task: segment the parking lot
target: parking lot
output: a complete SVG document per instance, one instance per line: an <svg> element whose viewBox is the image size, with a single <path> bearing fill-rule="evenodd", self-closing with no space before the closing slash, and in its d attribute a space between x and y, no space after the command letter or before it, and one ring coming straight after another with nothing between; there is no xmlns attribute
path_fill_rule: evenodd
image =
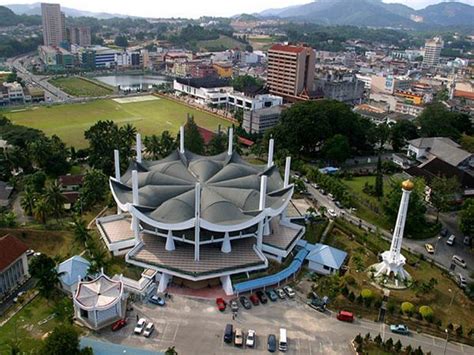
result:
<svg viewBox="0 0 474 355"><path fill-rule="evenodd" d="M279 327L287 328L288 344L288 354L352 354L350 342L357 333L365 334L369 332L375 336L379 333L386 338L400 339L404 345L421 346L425 352L430 351L434 354L442 354L444 349L444 340L422 335L400 336L386 332L387 326L367 321L356 320L353 324L337 321L333 315L319 313L297 299L287 299L274 302L269 301L266 305L253 306L249 311L240 307L236 320L232 319L232 312L228 309L224 312L219 312L214 301L174 296L164 307L148 304L133 304L134 309L129 315L129 325L116 332L106 329L100 333L99 338L108 341L151 350L162 351L174 345L179 354L239 354L244 353L267 354L267 338L268 334L275 334L278 339ZM257 335L256 348L239 348L223 342L224 327L228 323L233 324L234 328L241 328L245 334L248 329L256 330ZM155 323L155 331L149 339L133 333L137 315ZM449 343L448 354L474 354L473 348Z"/></svg>

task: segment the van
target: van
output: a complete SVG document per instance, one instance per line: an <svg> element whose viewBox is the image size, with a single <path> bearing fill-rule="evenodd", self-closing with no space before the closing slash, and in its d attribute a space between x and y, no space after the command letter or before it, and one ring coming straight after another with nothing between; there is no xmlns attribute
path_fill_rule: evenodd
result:
<svg viewBox="0 0 474 355"><path fill-rule="evenodd" d="M279 350L283 352L286 352L288 347L287 342L287 332L285 328L280 328L279 345Z"/></svg>
<svg viewBox="0 0 474 355"><path fill-rule="evenodd" d="M456 239L455 235L452 235L447 239L446 244L450 246L453 246L455 242L455 237Z"/></svg>
<svg viewBox="0 0 474 355"><path fill-rule="evenodd" d="M467 266L465 260L460 257L461 256L453 255L452 260L453 263L464 268Z"/></svg>
<svg viewBox="0 0 474 355"><path fill-rule="evenodd" d="M224 338L224 342L228 343L232 343L233 337L233 325L231 324L227 324L225 328Z"/></svg>
<svg viewBox="0 0 474 355"><path fill-rule="evenodd" d="M337 319L341 321L352 322L354 321L354 318L353 313L346 311L339 311L339 312L337 315Z"/></svg>

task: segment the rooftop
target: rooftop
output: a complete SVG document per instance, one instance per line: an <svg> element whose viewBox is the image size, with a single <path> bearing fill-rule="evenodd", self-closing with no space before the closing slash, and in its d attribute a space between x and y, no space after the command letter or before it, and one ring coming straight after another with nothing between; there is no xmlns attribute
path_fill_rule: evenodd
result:
<svg viewBox="0 0 474 355"><path fill-rule="evenodd" d="M472 154L460 148L460 145L456 143L450 139L445 137L431 137L427 138L420 138L409 141L408 143L413 146L420 149L425 149L429 154L433 155L446 162L454 166L457 166L465 160L472 156Z"/></svg>
<svg viewBox="0 0 474 355"><path fill-rule="evenodd" d="M307 49L308 47L299 46L289 45L275 44L268 50L275 51L279 51L293 53L300 53Z"/></svg>
<svg viewBox="0 0 474 355"><path fill-rule="evenodd" d="M102 274L94 280L85 282L83 281L79 283L74 299L76 303L80 305L82 309L90 310L103 309L111 306L120 300L123 290L123 283L120 281L115 281Z"/></svg>
<svg viewBox="0 0 474 355"><path fill-rule="evenodd" d="M10 235L6 235L0 239L0 272L4 270L12 264L16 260L24 254L28 249L27 245L20 240Z"/></svg>
<svg viewBox="0 0 474 355"><path fill-rule="evenodd" d="M312 262L316 263L330 267L334 269L339 269L343 264L347 256L346 252L324 244L316 243L318 244L312 245L308 244L307 248L311 246L311 250L307 256L306 259Z"/></svg>
<svg viewBox="0 0 474 355"><path fill-rule="evenodd" d="M62 282L67 285L70 286L78 282L78 280L83 278L87 275L90 265L89 261L80 256L77 255L70 258L59 264L58 269L59 276Z"/></svg>

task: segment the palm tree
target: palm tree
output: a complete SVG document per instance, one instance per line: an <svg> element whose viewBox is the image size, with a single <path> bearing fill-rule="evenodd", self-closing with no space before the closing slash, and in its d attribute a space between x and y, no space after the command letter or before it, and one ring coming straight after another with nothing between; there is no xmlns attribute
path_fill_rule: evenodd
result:
<svg viewBox="0 0 474 355"><path fill-rule="evenodd" d="M43 224L47 224L46 223L47 218L50 213L50 206L46 203L45 198L41 195L36 201L32 212L35 219Z"/></svg>
<svg viewBox="0 0 474 355"><path fill-rule="evenodd" d="M37 200L38 196L33 190L30 186L26 186L26 187L22 195L20 202L20 204L24 211L26 215L31 216L33 213L34 208L36 200Z"/></svg>
<svg viewBox="0 0 474 355"><path fill-rule="evenodd" d="M164 157L170 155L173 150L177 148L176 143L176 139L172 137L169 131L166 130L162 132L162 133L160 141L161 145L161 156Z"/></svg>
<svg viewBox="0 0 474 355"><path fill-rule="evenodd" d="M53 182L48 184L45 189L44 198L45 202L49 207L51 212L56 219L59 219L63 215L64 211L64 205L68 200L63 196L58 181Z"/></svg>
<svg viewBox="0 0 474 355"><path fill-rule="evenodd" d="M86 246L91 264L88 271L89 274L95 274L97 273L108 264L108 253L101 248L101 246L91 239L86 242Z"/></svg>
<svg viewBox="0 0 474 355"><path fill-rule="evenodd" d="M135 141L137 130L132 124L128 123L126 124L120 128L120 132L124 140L130 145Z"/></svg>
<svg viewBox="0 0 474 355"><path fill-rule="evenodd" d="M162 147L160 138L156 135L154 134L150 136L146 136L144 140L145 150L148 155L149 155L151 159L155 160L159 159L162 151Z"/></svg>
<svg viewBox="0 0 474 355"><path fill-rule="evenodd" d="M86 222L81 218L77 216L74 219L74 235L76 242L82 245L85 245L88 240L90 239L90 235L86 225Z"/></svg>
<svg viewBox="0 0 474 355"><path fill-rule="evenodd" d="M165 352L165 355L178 355L177 351L175 350L175 346L173 346L169 347Z"/></svg>

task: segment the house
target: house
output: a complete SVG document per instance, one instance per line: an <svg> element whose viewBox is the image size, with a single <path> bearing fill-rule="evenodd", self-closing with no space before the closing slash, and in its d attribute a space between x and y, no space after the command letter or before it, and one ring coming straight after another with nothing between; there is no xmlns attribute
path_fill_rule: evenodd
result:
<svg viewBox="0 0 474 355"><path fill-rule="evenodd" d="M0 181L0 207L7 207L10 203L10 199L13 191L13 187L7 184L6 182Z"/></svg>
<svg viewBox="0 0 474 355"><path fill-rule="evenodd" d="M336 274L344 263L347 256L346 252L324 244L318 243L314 245L308 244L307 247L311 249L309 253L306 257L309 263L308 266L309 270L310 270L323 275Z"/></svg>
<svg viewBox="0 0 474 355"><path fill-rule="evenodd" d="M407 155L414 158L422 163L430 160L433 158L437 158L455 167L464 168L474 167L474 158L472 154L460 148L460 145L448 138L444 137L429 137L427 138L419 138L408 141L408 151Z"/></svg>
<svg viewBox="0 0 474 355"><path fill-rule="evenodd" d="M80 256L76 255L64 261L58 265L57 269L62 289L69 293L74 294L77 288L78 283L84 279L88 275L88 271L90 267L90 262Z"/></svg>
<svg viewBox="0 0 474 355"><path fill-rule="evenodd" d="M29 272L26 251L27 253L28 248L22 241L10 235L0 238L0 299L9 294L18 286L29 278Z"/></svg>
<svg viewBox="0 0 474 355"><path fill-rule="evenodd" d="M63 197L65 197L67 201L64 205L64 208L69 211L79 198L80 197L79 190L82 187L84 179L84 175L72 175L63 175L58 178L58 180Z"/></svg>

